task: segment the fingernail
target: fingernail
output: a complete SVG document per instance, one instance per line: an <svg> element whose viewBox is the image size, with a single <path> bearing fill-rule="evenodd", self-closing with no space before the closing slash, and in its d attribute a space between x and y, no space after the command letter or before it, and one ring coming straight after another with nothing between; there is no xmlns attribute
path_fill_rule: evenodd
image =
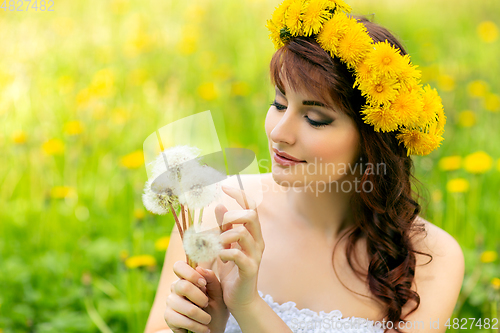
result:
<svg viewBox="0 0 500 333"><path fill-rule="evenodd" d="M200 278L198 281L199 285L204 286L206 286L206 282L205 279Z"/></svg>

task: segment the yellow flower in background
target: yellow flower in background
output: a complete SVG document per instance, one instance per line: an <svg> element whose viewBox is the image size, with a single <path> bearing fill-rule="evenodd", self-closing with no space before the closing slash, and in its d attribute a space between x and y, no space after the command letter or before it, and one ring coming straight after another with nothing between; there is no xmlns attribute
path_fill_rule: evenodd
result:
<svg viewBox="0 0 500 333"><path fill-rule="evenodd" d="M248 94L250 89L249 85L245 82L241 81L237 82L232 83L231 88L231 95L236 96L247 96Z"/></svg>
<svg viewBox="0 0 500 333"><path fill-rule="evenodd" d="M491 281L491 283L494 289L499 290L500 288L500 278L493 278Z"/></svg>
<svg viewBox="0 0 500 333"><path fill-rule="evenodd" d="M83 124L79 121L68 121L64 126L64 133L72 136L81 134L83 131Z"/></svg>
<svg viewBox="0 0 500 333"><path fill-rule="evenodd" d="M462 160L461 156L455 155L453 156L449 156L441 158L438 163L439 168L444 171L451 171L460 169L462 161Z"/></svg>
<svg viewBox="0 0 500 333"><path fill-rule="evenodd" d="M48 155L61 155L64 151L65 147L63 142L59 139L51 139L47 141L42 145L42 147L43 151Z"/></svg>
<svg viewBox="0 0 500 333"><path fill-rule="evenodd" d="M418 67L421 71L422 75L421 82L423 83L427 83L431 81L437 80L437 79L439 75L439 67L435 64L425 67Z"/></svg>
<svg viewBox="0 0 500 333"><path fill-rule="evenodd" d="M20 131L13 134L12 139L15 144L22 144L26 143L27 139L26 133L24 131Z"/></svg>
<svg viewBox="0 0 500 333"><path fill-rule="evenodd" d="M155 243L155 249L158 251L164 251L168 249L169 242L170 240L170 236L166 236L158 239Z"/></svg>
<svg viewBox="0 0 500 333"><path fill-rule="evenodd" d="M484 21L479 24L477 28L477 32L481 40L485 41L483 42L491 43L495 42L498 38L499 34L499 30L497 26L494 22L490 21Z"/></svg>
<svg viewBox="0 0 500 333"><path fill-rule="evenodd" d="M476 118L475 113L469 110L466 110L459 113L458 122L460 126L465 127L469 127L473 126L476 122Z"/></svg>
<svg viewBox="0 0 500 333"><path fill-rule="evenodd" d="M488 91L488 84L485 82L481 80L477 80L470 82L467 87L468 92L471 97L484 97Z"/></svg>
<svg viewBox="0 0 500 333"><path fill-rule="evenodd" d="M120 251L119 255L121 260L124 261L129 257L129 252L126 250L124 249Z"/></svg>
<svg viewBox="0 0 500 333"><path fill-rule="evenodd" d="M149 255L137 255L128 258L125 260L125 264L128 268L132 269L140 267L152 267L156 265L156 260L153 256Z"/></svg>
<svg viewBox="0 0 500 333"><path fill-rule="evenodd" d="M89 92L92 96L105 97L112 95L114 88L115 76L113 72L110 68L106 68L100 70L94 74L92 81L89 87Z"/></svg>
<svg viewBox="0 0 500 333"><path fill-rule="evenodd" d="M130 2L127 0L112 0L110 5L111 5L112 12L117 15L121 15L127 12L128 11Z"/></svg>
<svg viewBox="0 0 500 333"><path fill-rule="evenodd" d="M138 151L133 152L122 157L120 161L120 164L124 167L130 169L136 169L140 167L144 164L144 156L142 151L138 149Z"/></svg>
<svg viewBox="0 0 500 333"><path fill-rule="evenodd" d="M181 38L178 47L179 51L184 55L189 55L193 53L197 50L197 47L200 36L199 27L195 25L191 24L183 27Z"/></svg>
<svg viewBox="0 0 500 333"><path fill-rule="evenodd" d="M490 263L496 261L498 255L496 251L483 251L480 257L480 261L484 263Z"/></svg>
<svg viewBox="0 0 500 333"><path fill-rule="evenodd" d="M133 85L138 86L142 85L147 80L148 74L146 70L141 68L136 68L129 73L128 78L128 82L129 82Z"/></svg>
<svg viewBox="0 0 500 333"><path fill-rule="evenodd" d="M443 195L441 190L437 189L436 189L432 192L431 197L433 202L438 202L442 201Z"/></svg>
<svg viewBox="0 0 500 333"><path fill-rule="evenodd" d="M134 216L135 218L140 220L144 218L145 217L145 213L143 209L139 208L138 208L134 210Z"/></svg>
<svg viewBox="0 0 500 333"><path fill-rule="evenodd" d="M76 102L77 106L82 108L86 107L89 103L92 97L88 88L84 88L78 92L76 96Z"/></svg>
<svg viewBox="0 0 500 333"><path fill-rule="evenodd" d="M114 123L120 125L126 123L129 118L130 118L130 114L127 111L127 110L121 107L117 107L111 111L111 118Z"/></svg>
<svg viewBox="0 0 500 333"><path fill-rule="evenodd" d="M215 86L213 82L202 83L198 88L197 91L200 97L208 101L210 101L214 100L218 97L217 93L215 89Z"/></svg>
<svg viewBox="0 0 500 333"><path fill-rule="evenodd" d="M50 192L50 196L55 199L62 199L68 197L75 197L76 195L76 189L72 187L66 186L53 186Z"/></svg>
<svg viewBox="0 0 500 333"><path fill-rule="evenodd" d="M493 112L498 112L500 109L500 96L496 94L492 93L487 93L484 99L484 106L486 110Z"/></svg>
<svg viewBox="0 0 500 333"><path fill-rule="evenodd" d="M438 78L438 86L440 90L449 92L454 90L455 88L455 81L453 77L449 75L440 75Z"/></svg>
<svg viewBox="0 0 500 333"><path fill-rule="evenodd" d="M463 193L468 191L469 189L469 181L463 178L456 178L448 181L446 187L448 192L453 193Z"/></svg>
<svg viewBox="0 0 500 333"><path fill-rule="evenodd" d="M493 162L493 158L483 151L479 151L468 155L464 158L464 167L467 172L476 174L480 173L484 173L492 168Z"/></svg>

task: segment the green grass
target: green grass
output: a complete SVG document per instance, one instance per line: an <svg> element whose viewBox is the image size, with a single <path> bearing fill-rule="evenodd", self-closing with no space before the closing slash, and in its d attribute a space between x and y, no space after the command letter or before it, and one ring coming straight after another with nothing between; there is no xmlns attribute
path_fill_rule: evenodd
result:
<svg viewBox="0 0 500 333"><path fill-rule="evenodd" d="M0 175L0 332L143 332L156 289L164 253L155 249L155 240L169 233L174 222L170 217L153 216L142 209L141 194L146 175L144 165L139 163L133 168L123 167L122 156L141 150L144 139L156 129L176 119L209 109L223 113L228 143L255 150L259 159L269 159L263 120L273 97L268 75L268 64L274 50L264 24L279 1L158 1L135 1L115 0L107 2L55 2L54 12L13 12L0 10L0 30L2 34L2 55L0 62L0 145L1 154ZM477 28L482 21L498 21L499 1L390 1L374 2L358 0L350 3L358 14L375 14L375 20L400 36L414 63L423 68L425 81L439 89L448 119L442 147L428 156L415 158L417 176L426 187L428 201L423 216L450 233L459 241L466 255L466 278L454 316L458 318L498 318L500 292L490 281L500 277L499 260L481 263L480 254L486 250L499 252L500 225L497 211L500 183L497 161L500 157L499 113L485 110L484 97L474 98L468 92L468 84L476 79L487 82L489 92L500 94L499 70L500 38L489 44L478 37ZM483 174L472 175L463 168L453 171L443 171L438 168L440 158L453 155L466 156L482 149L494 159L493 167ZM150 254L156 258L157 266L129 270L123 262L127 255ZM446 183L457 177L468 179L471 188L465 193L448 193ZM44 152L44 143L55 138L65 144L61 154L49 155ZM471 109L477 122L469 128L460 124L459 114ZM68 135L68 121L79 121L83 128L78 135ZM68 186L68 193L57 195L57 186ZM472 332L492 332L477 328Z"/></svg>

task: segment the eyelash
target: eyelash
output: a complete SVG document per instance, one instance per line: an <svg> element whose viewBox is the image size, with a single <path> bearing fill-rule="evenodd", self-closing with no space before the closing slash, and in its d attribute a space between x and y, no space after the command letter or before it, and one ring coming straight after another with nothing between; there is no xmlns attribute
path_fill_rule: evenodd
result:
<svg viewBox="0 0 500 333"><path fill-rule="evenodd" d="M306 116L307 121L314 127L316 128L323 127L329 124L330 123L321 123L314 121ZM279 110L285 110L287 107L274 101L272 104L269 105L276 107Z"/></svg>

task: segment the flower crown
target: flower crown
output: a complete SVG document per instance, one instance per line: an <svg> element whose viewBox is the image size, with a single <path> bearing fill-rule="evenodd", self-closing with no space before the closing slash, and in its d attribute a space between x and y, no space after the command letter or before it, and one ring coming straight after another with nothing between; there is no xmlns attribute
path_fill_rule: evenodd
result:
<svg viewBox="0 0 500 333"><path fill-rule="evenodd" d="M367 101L360 112L364 115L363 122L374 126L374 130L386 132L400 131L395 137L407 147L407 155L426 155L440 146L446 120L441 99L436 91L429 86L423 87L420 83L421 72L413 66L408 55L402 55L399 49L394 47L387 41L374 43L365 26L349 15L351 8L342 0L284 0L276 9L266 26L271 32L270 36L277 50L291 39L298 36L313 36L321 47L333 57L338 57L355 75L354 87L358 88Z"/></svg>

